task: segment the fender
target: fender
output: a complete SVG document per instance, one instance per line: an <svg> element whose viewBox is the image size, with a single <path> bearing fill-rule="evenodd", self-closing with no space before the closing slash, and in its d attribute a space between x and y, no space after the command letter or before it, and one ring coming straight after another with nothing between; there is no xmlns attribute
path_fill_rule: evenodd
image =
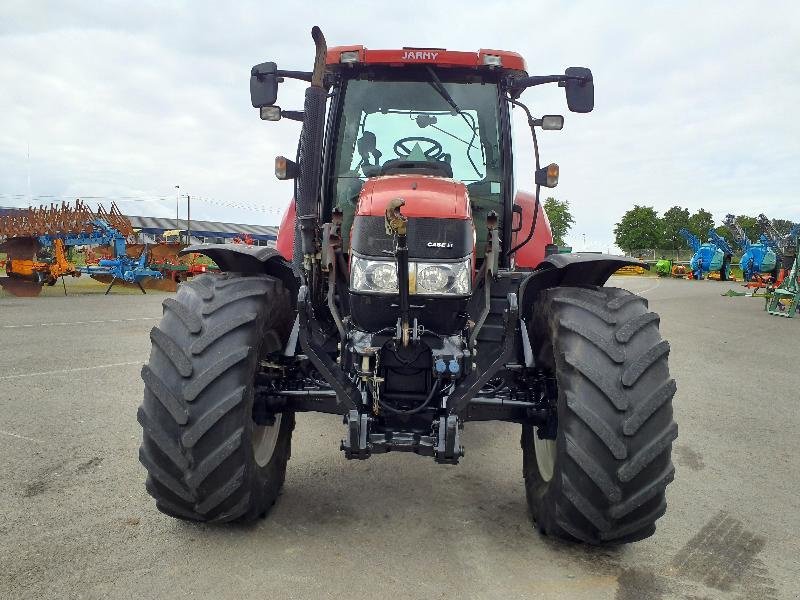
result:
<svg viewBox="0 0 800 600"><path fill-rule="evenodd" d="M546 257L524 280L520 285L521 309L523 315L528 316L538 294L546 289L562 286L569 286L592 285L603 286L611 275L619 269L625 266L640 266L649 270L649 265L637 259L621 256L587 253L574 253L572 254L554 254Z"/></svg>
<svg viewBox="0 0 800 600"><path fill-rule="evenodd" d="M299 288L290 262L285 259L277 249L264 246L252 246L240 244L200 244L186 247L179 252L179 256L194 253L201 254L211 259L223 272L236 272L250 274L265 274L278 277L292 293L292 302L296 302L297 293Z"/></svg>
<svg viewBox="0 0 800 600"><path fill-rule="evenodd" d="M548 244L552 244L553 240L550 223L542 202L539 206L536 228L531 239L526 244L519 248L514 255L516 267L530 269L537 267L545 257L545 249ZM520 230L512 234L512 246L515 246L525 238L530 230L535 200L535 194L521 190L516 193L514 203L522 209Z"/></svg>

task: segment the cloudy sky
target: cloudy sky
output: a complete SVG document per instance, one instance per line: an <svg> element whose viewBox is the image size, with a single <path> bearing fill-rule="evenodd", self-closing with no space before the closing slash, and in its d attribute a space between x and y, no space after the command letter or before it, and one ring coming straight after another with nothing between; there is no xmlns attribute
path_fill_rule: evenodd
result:
<svg viewBox="0 0 800 600"><path fill-rule="evenodd" d="M590 66L595 77L596 107L588 116L567 113L562 89L549 85L527 91L523 98L537 114L564 113L567 121L563 131L541 133L542 160L561 164L561 181L553 196L570 201L576 220L571 237L576 247L609 248L614 224L633 203L653 205L661 212L676 204L710 210L719 220L729 211L800 220L800 4L785 2L668 2L647 8L643 2L499 2L467 0L456 2L274 2L44 2L4 0L0 5L0 205L11 206L73 198L116 200L126 213L175 216L175 185L193 196L192 218L276 225L291 193L291 184L275 181L271 170L275 154L294 154L299 125L290 121L262 123L249 103L248 75L251 65L273 59L284 69L310 69L313 56L309 33L311 25L320 24L330 45L361 43L372 49L409 46L457 49L502 48L522 52L532 74L562 73L565 66ZM284 83L278 101L285 108L302 108L302 82ZM517 174L520 187L530 187L532 168ZM531 164L530 144L524 144L518 164ZM517 121L518 138L525 133L524 120Z"/></svg>

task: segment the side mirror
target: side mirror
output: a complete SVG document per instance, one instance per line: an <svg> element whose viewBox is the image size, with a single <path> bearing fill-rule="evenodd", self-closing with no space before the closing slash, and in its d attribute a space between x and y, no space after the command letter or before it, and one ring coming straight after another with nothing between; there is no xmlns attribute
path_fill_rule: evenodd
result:
<svg viewBox="0 0 800 600"><path fill-rule="evenodd" d="M584 81L572 80L567 80L561 84L565 89L568 107L571 112L584 113L592 112L594 105L594 88L592 74L590 69L582 67L570 67L565 70L565 75L572 77L580 77L585 79Z"/></svg>
<svg viewBox="0 0 800 600"><path fill-rule="evenodd" d="M253 107L260 108L270 106L276 103L279 80L276 63L272 62L267 62L254 66L251 70L250 84L251 102Z"/></svg>

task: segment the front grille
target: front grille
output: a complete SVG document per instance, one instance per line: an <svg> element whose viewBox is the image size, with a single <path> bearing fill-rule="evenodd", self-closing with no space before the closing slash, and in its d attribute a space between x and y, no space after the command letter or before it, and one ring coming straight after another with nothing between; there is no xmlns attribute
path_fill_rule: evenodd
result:
<svg viewBox="0 0 800 600"><path fill-rule="evenodd" d="M473 247L473 229L471 220L458 219L413 217L408 219L408 245L410 258L437 259L453 259L462 258L471 254ZM394 239L386 233L384 217L370 216L355 216L353 224L351 242L352 249L360 255L385 257L394 253ZM429 246L428 243L439 244L452 244L453 247Z"/></svg>

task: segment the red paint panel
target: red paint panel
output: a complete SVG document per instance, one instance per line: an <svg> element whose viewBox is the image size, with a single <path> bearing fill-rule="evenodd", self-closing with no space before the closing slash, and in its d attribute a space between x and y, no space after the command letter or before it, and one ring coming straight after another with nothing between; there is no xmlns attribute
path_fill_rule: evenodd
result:
<svg viewBox="0 0 800 600"><path fill-rule="evenodd" d="M544 259L546 246L553 243L553 239L550 224L542 205L539 205L537 222L533 237L515 253L516 266L520 267L535 268ZM515 203L522 207L522 226L519 232L513 235L513 245L520 243L529 234L535 202L535 194L519 190L515 197Z"/></svg>
<svg viewBox="0 0 800 600"><path fill-rule="evenodd" d="M407 217L421 217L471 219L471 211L467 191L463 183L444 178L420 175L395 175L369 179L364 185L360 194L356 214L368 216L383 216L390 201L399 197L405 201L405 205L400 211Z"/></svg>
<svg viewBox="0 0 800 600"><path fill-rule="evenodd" d="M484 56L488 55L499 56L502 62L501 69L525 71L526 67L524 59L518 53L500 50L481 49L477 52L452 51L443 49L431 48L398 49L382 50L369 50L360 45L334 47L329 49L326 58L326 63L331 66L340 64L340 56L342 52L359 52L359 62L370 64L382 64L394 66L403 66L407 64L433 64L450 67L484 67Z"/></svg>
<svg viewBox="0 0 800 600"><path fill-rule="evenodd" d="M293 249L295 233L296 209L295 201L293 198L285 211L281 221L277 237L276 248L281 255L287 260L291 261L293 256Z"/></svg>

